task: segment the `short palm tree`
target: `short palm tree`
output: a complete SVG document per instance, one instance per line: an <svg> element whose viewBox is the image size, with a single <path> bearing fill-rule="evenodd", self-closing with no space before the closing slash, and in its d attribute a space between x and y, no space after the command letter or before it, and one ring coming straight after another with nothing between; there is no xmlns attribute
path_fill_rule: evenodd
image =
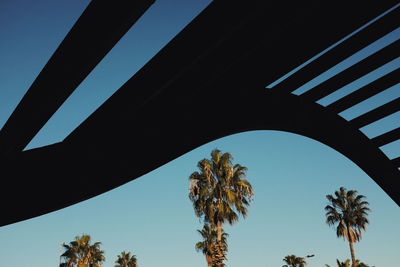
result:
<svg viewBox="0 0 400 267"><path fill-rule="evenodd" d="M336 263L337 261L337 266L340 267L350 267L350 260L348 259L344 262L340 262L337 258Z"/></svg>
<svg viewBox="0 0 400 267"><path fill-rule="evenodd" d="M222 254L216 251L217 247L216 248L217 236L217 232L216 230L211 228L208 224L205 224L202 230L196 230L199 232L203 239L204 240L197 243L196 243L195 247L196 251L200 251L205 255L207 264L208 267L213 267L213 265L217 265L220 264L220 259L216 258L218 254ZM225 256L228 249L227 238L228 234L223 232L222 235L222 243L223 247L222 255L224 255Z"/></svg>
<svg viewBox="0 0 400 267"><path fill-rule="evenodd" d="M303 267L307 264L304 258L295 256L296 255L288 255L282 260L287 264L282 266L284 267Z"/></svg>
<svg viewBox="0 0 400 267"><path fill-rule="evenodd" d="M73 242L72 240L69 244L61 243L65 251L60 257L65 261L59 266L70 267L76 266L81 267L97 267L101 266L101 263L105 261L104 251L100 249L101 242L97 242L92 245L90 243L91 239L90 235L83 234L82 236L77 236Z"/></svg>
<svg viewBox="0 0 400 267"><path fill-rule="evenodd" d="M352 190L346 191L346 188L340 187L339 191L335 191L335 196L329 195L325 196L331 204L325 207L326 215L326 222L329 226L333 226L337 224L336 231L337 237L342 237L348 240L351 254L352 263L352 267L356 267L356 260L354 252L353 243L360 241L362 237L361 230L366 230L366 226L369 222L367 218L370 209L366 206L370 204L364 200L366 197L362 195L357 195L357 190Z"/></svg>
<svg viewBox="0 0 400 267"><path fill-rule="evenodd" d="M118 254L118 259L114 262L116 263L115 267L137 267L138 265L137 260L135 255L131 255L129 251L127 254L124 250L119 256Z"/></svg>
<svg viewBox="0 0 400 267"><path fill-rule="evenodd" d="M215 149L211 153L211 159L204 159L198 162L198 167L199 171L192 173L189 178L190 182L190 188L189 197L193 204L197 217L203 217L204 221L217 229L217 247L222 248L222 225L227 222L231 225L238 220L238 213L244 217L247 215L247 209L253 197L253 190L251 184L245 179L245 175L247 168L238 164L232 165L233 156L229 153L222 154L220 150Z"/></svg>
<svg viewBox="0 0 400 267"><path fill-rule="evenodd" d="M336 263L337 261L337 266L340 267L350 267L350 259L346 259L346 261L342 262L340 262L337 258ZM357 259L355 262L356 262L356 267L370 267L367 264L360 262L361 261Z"/></svg>

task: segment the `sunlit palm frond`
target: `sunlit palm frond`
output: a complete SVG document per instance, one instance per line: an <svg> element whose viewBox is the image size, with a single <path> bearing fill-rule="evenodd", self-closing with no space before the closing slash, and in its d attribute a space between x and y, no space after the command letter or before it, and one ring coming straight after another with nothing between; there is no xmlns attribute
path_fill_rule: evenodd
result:
<svg viewBox="0 0 400 267"><path fill-rule="evenodd" d="M285 267L283 266L291 267L303 267L307 264L304 258L300 257L298 257L295 255L288 255L282 260L287 264L282 266Z"/></svg>
<svg viewBox="0 0 400 267"><path fill-rule="evenodd" d="M137 267L137 257L129 252L127 253L124 251L120 253L120 254L115 262L116 263L115 267Z"/></svg>

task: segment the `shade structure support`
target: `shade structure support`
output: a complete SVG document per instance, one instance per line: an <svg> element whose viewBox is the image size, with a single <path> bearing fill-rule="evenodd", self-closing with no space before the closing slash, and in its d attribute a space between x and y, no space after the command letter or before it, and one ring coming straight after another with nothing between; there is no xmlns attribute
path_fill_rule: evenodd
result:
<svg viewBox="0 0 400 267"><path fill-rule="evenodd" d="M344 58L378 38L398 25L396 9L325 55L304 68L285 82L293 81L290 86L284 87L285 81L269 91L264 87L394 5L398 1L386 0L373 3L365 2L361 11L357 2L340 1L331 6L319 1L310 1L289 5L285 2L256 1L248 4L225 0L219 0L212 3L110 98L61 142L55 144L21 152L28 139L33 137L33 132L20 131L18 127L4 128L0 137L0 175L8 185L0 187L0 201L4 215L0 219L1 226L51 212L93 197L131 181L206 143L231 134L255 130L279 130L303 135L330 146L354 162L378 184L395 202L399 204L398 190L393 185L399 178L399 158L389 159L378 147L398 139L398 133L392 132L372 140L363 134L359 128L395 112L399 108L397 99L353 121L348 122L337 114L337 110L319 105L310 98L291 94L294 84L301 84L314 78L316 74L326 70ZM393 84L393 74L374 84L383 88L366 87L346 99L353 103L369 97L363 91L371 95ZM214 120L208 120L209 114L202 108L211 98L222 109L230 110L224 123ZM23 125L23 129L29 129L31 125L22 123L30 116L10 117L12 123ZM41 113L35 127L42 125L48 115ZM347 78L351 81L359 71L353 71ZM228 20L221 16L221 12L228 13ZM39 97L31 103L38 104L42 103ZM361 74L369 68L361 65ZM61 104L48 104L54 109ZM231 109L232 103L241 108ZM29 108L22 113L30 115ZM207 31L206 38L199 34ZM69 77L76 79L79 73ZM69 89L76 89L77 83ZM324 24L324 32L319 30ZM391 58L393 54L384 52Z"/></svg>

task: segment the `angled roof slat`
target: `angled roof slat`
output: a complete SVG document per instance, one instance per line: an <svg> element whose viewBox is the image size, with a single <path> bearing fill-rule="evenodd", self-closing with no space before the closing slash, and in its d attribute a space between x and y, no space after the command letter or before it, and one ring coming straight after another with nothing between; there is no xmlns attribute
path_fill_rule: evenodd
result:
<svg viewBox="0 0 400 267"><path fill-rule="evenodd" d="M273 89L281 93L289 93L295 90L310 80L310 77L314 78L321 74L325 71L344 60L352 55L400 26L400 8L398 7L391 11L387 14L355 34L350 38L346 40L308 64L275 86Z"/></svg>
<svg viewBox="0 0 400 267"><path fill-rule="evenodd" d="M336 113L339 113L355 105L393 86L400 82L400 68L387 74L368 84L357 90L334 102L328 105L327 108Z"/></svg>
<svg viewBox="0 0 400 267"><path fill-rule="evenodd" d="M399 139L400 139L400 127L373 138L371 140L376 146L380 147L384 145L388 144Z"/></svg>
<svg viewBox="0 0 400 267"><path fill-rule="evenodd" d="M351 120L350 122L354 127L361 128L376 121L396 112L400 110L400 97L399 97L385 104L366 113L362 115Z"/></svg>
<svg viewBox="0 0 400 267"><path fill-rule="evenodd" d="M311 101L316 101L334 92L344 86L350 83L376 69L395 59L400 56L400 40L398 40L384 48L378 51L334 76L307 91L302 94L302 97L306 98Z"/></svg>
<svg viewBox="0 0 400 267"><path fill-rule="evenodd" d="M400 157L398 157L391 160L391 161L395 166L400 168Z"/></svg>
<svg viewBox="0 0 400 267"><path fill-rule="evenodd" d="M123 1L112 4L108 1L92 0L61 43L30 87L0 132L0 155L5 155L22 151L25 147L57 110L62 104L120 39L151 5L155 0Z"/></svg>

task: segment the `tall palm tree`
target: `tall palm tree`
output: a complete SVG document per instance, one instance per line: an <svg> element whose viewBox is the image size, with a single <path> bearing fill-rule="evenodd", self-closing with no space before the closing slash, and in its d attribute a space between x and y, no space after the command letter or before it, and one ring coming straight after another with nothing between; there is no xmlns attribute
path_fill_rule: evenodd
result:
<svg viewBox="0 0 400 267"><path fill-rule="evenodd" d="M307 264L304 258L295 256L296 255L288 255L282 260L287 264L282 266L284 267L303 267Z"/></svg>
<svg viewBox="0 0 400 267"><path fill-rule="evenodd" d="M75 266L82 267L97 267L101 266L101 263L105 261L104 251L100 249L101 242L95 242L92 246L90 243L91 239L90 235L83 234L82 236L77 236L73 242L72 240L69 244L61 243L65 251L60 257L65 261L59 266L71 267Z"/></svg>
<svg viewBox="0 0 400 267"><path fill-rule="evenodd" d="M216 230L211 228L208 224L205 224L202 230L197 230L204 240L197 243L196 243L195 247L196 251L202 251L206 258L207 266L210 267L214 267L212 266L217 264L215 263L221 261L215 257L217 256L216 250L217 232ZM222 255L223 253L224 257L228 249L227 238L228 234L223 232L222 235L222 240L223 250Z"/></svg>
<svg viewBox="0 0 400 267"><path fill-rule="evenodd" d="M354 252L353 243L360 241L362 237L361 230L366 231L366 226L369 222L367 218L370 209L366 206L370 204L364 200L366 197L362 195L357 195L357 190L352 190L346 191L346 188L340 187L339 191L335 191L335 196L329 195L325 196L331 204L325 207L326 215L326 222L329 226L333 226L337 224L336 231L337 237L342 237L348 240L351 254L352 263L352 267L356 267L356 260Z"/></svg>
<svg viewBox="0 0 400 267"><path fill-rule="evenodd" d="M231 224L235 223L238 219L238 214L246 217L247 213L247 209L253 197L253 190L251 184L245 179L245 175L247 168L238 164L232 165L233 156L229 153L221 154L220 150L216 149L211 152L211 159L204 159L198 162L198 167L199 171L192 173L189 178L190 182L190 188L189 197L193 204L197 216L202 217L206 223L210 223L211 228L217 228L217 246L221 252L222 246L222 225L227 222Z"/></svg>
<svg viewBox="0 0 400 267"><path fill-rule="evenodd" d="M119 256L118 254L118 259L114 262L116 263L115 267L137 267L138 265L136 256L132 254L131 256L130 252L126 253L124 250Z"/></svg>

